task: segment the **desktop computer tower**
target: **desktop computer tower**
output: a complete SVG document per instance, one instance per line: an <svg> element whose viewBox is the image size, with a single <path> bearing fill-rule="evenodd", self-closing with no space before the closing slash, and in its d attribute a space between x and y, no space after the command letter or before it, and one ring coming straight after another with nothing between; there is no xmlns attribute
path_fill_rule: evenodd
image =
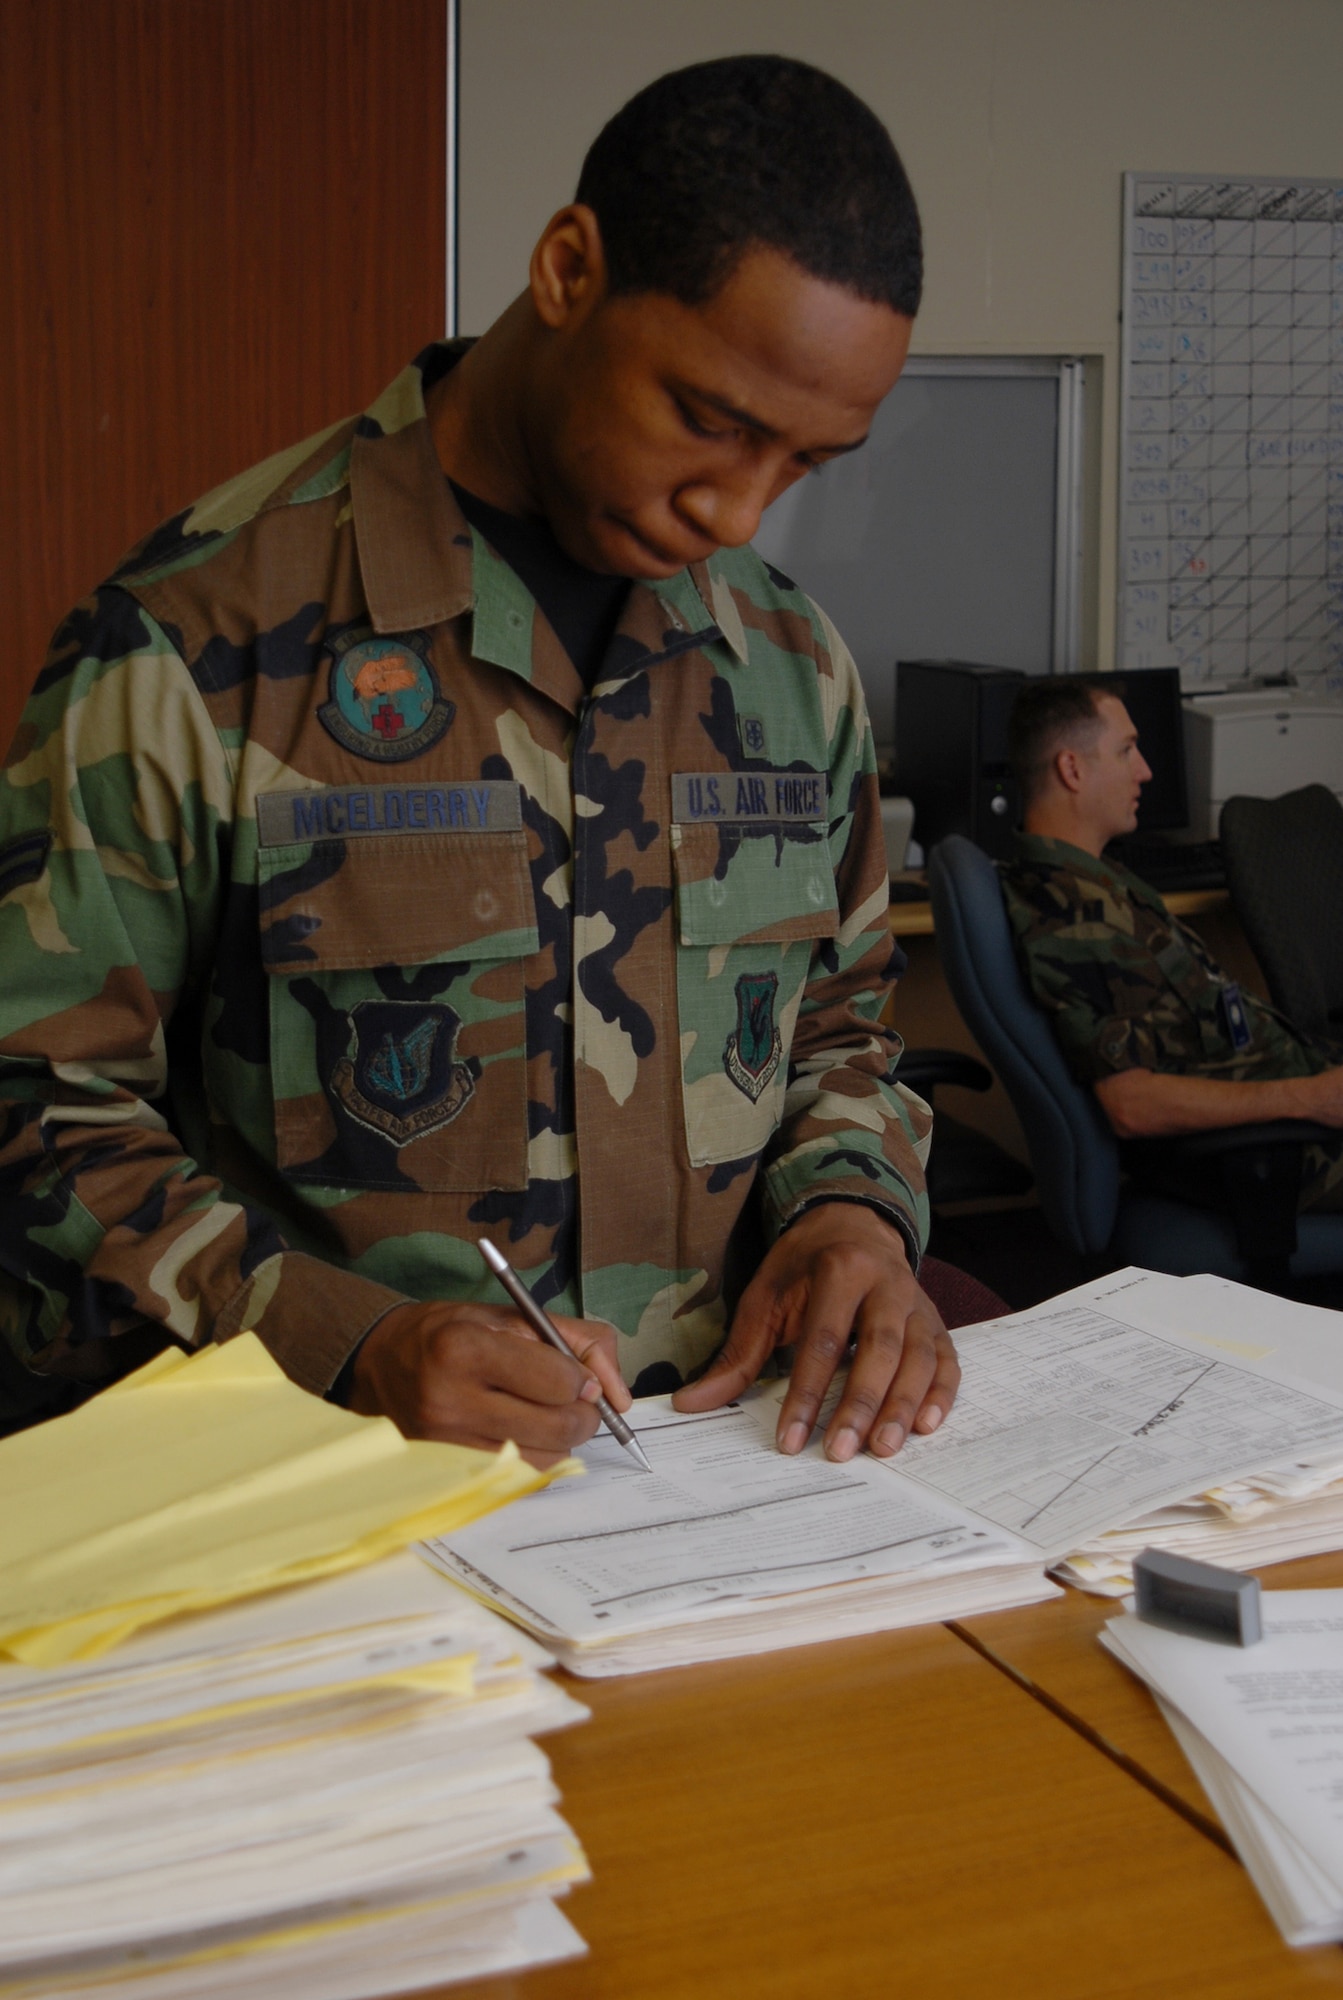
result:
<svg viewBox="0 0 1343 2000"><path fill-rule="evenodd" d="M1012 850L1012 834L1020 819L1020 797L1007 763L1007 722L1015 696L1027 676L1021 670L953 661L900 661L896 669L894 790L914 802L913 836L926 851L952 832L969 837L994 858L1007 858Z"/></svg>

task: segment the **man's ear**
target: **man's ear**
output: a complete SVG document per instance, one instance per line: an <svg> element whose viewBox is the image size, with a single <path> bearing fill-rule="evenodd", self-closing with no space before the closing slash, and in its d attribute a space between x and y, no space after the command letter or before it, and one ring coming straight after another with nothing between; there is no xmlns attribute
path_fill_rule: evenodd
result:
<svg viewBox="0 0 1343 2000"><path fill-rule="evenodd" d="M1065 790L1074 795L1080 791L1083 782L1082 761L1081 755L1075 748L1065 747L1054 754L1053 766L1056 777Z"/></svg>
<svg viewBox="0 0 1343 2000"><path fill-rule="evenodd" d="M534 249L530 266L529 283L533 305L542 323L553 330L571 327L589 314L605 293L607 282L606 258L595 211L585 204L573 203L560 210L548 223Z"/></svg>

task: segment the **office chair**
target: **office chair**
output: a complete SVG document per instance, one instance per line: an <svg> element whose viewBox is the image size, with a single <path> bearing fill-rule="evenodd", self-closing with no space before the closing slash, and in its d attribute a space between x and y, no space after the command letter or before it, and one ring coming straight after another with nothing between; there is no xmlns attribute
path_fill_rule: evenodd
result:
<svg viewBox="0 0 1343 2000"><path fill-rule="evenodd" d="M1327 786L1314 784L1273 799L1233 796L1222 806L1219 829L1228 886L1240 925L1265 975L1273 1003L1303 1032L1326 1037L1343 1037L1343 805Z"/></svg>
<svg viewBox="0 0 1343 2000"><path fill-rule="evenodd" d="M905 1049L896 1068L897 1081L907 1085L935 1107L935 1120L927 1173L928 1198L934 1209L946 1204L1025 1194L1034 1183L1030 1170L988 1135L936 1109L933 1094L939 1085L951 1084L982 1093L992 1088L993 1074L983 1062L963 1051L937 1048Z"/></svg>
<svg viewBox="0 0 1343 2000"><path fill-rule="evenodd" d="M1006 1316L1013 1308L981 1281L963 1270L926 1254L920 1262L918 1276L919 1283L937 1309L948 1331Z"/></svg>
<svg viewBox="0 0 1343 2000"><path fill-rule="evenodd" d="M1030 994L1018 962L996 870L984 852L962 836L950 836L931 851L928 870L936 936L945 977L961 1013L1007 1089L1025 1132L1045 1220L1058 1239L1083 1256L1133 1263L1179 1275L1210 1272L1261 1286L1343 1271L1343 1215L1296 1214L1303 1147L1326 1129L1289 1120L1122 1148L1092 1093L1075 1082L1055 1042L1048 1016ZM1227 1207L1216 1210L1178 1197L1186 1175L1205 1183L1211 1170L1221 1176Z"/></svg>

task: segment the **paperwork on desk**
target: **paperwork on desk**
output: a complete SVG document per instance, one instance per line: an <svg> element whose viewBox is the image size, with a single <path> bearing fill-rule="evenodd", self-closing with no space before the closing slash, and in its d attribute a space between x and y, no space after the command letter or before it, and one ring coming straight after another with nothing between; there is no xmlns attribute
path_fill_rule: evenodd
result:
<svg viewBox="0 0 1343 2000"><path fill-rule="evenodd" d="M539 1675L544 1653L405 1553L363 1569L164 1625L96 1661L47 1670L0 1665L0 1993L7 2000L250 2000L364 2000L570 1956L584 1947L552 1900L588 1873L580 1848L557 1812L547 1762L530 1737L584 1718L587 1712Z"/></svg>
<svg viewBox="0 0 1343 2000"><path fill-rule="evenodd" d="M191 1355L168 1351L73 1412L0 1442L0 1653L39 1666L91 1656L142 1627L178 1613L356 1566L453 1527L547 1482L508 1446L499 1454L404 1439L389 1420L355 1416L296 1387L251 1333Z"/></svg>
<svg viewBox="0 0 1343 2000"><path fill-rule="evenodd" d="M1343 1441L1327 1411L1343 1406L1343 1314L1263 1293L1209 1274L1182 1278L1130 1271L1113 1274L1094 1288L1103 1306L1164 1337L1176 1338L1217 1365L1212 1374L1196 1378L1181 1414L1224 1397L1236 1371L1259 1381L1258 1392L1241 1383L1239 1395L1249 1403L1248 1419L1225 1436L1227 1455L1222 1472L1124 1519L1080 1543L1054 1573L1096 1594L1120 1596L1131 1587L1133 1558L1149 1545L1235 1568L1253 1567L1343 1548Z"/></svg>
<svg viewBox="0 0 1343 2000"><path fill-rule="evenodd" d="M1030 1310L956 1333L964 1377L955 1410L933 1437L911 1437L896 1461L829 1465L817 1437L799 1458L783 1459L772 1445L783 1383L758 1388L728 1411L681 1419L659 1398L637 1404L632 1418L655 1474L637 1474L610 1440L600 1436L579 1454L590 1472L430 1543L428 1553L453 1577L533 1632L579 1674L619 1673L951 1617L1046 1596L1046 1565L1092 1589L1127 1589L1132 1556L1149 1543L1223 1562L1272 1561L1343 1544L1343 1319L1210 1279L1169 1279L1129 1269Z"/></svg>
<svg viewBox="0 0 1343 2000"><path fill-rule="evenodd" d="M1343 1545L1343 1315L1304 1307L1217 1278L1174 1278L1128 1269L1015 1316L956 1333L964 1380L952 1418L930 1439L911 1438L899 1460L902 1471L1026 1538L1063 1579L1108 1595L1129 1589L1133 1557L1149 1544L1230 1566L1272 1562Z"/></svg>
<svg viewBox="0 0 1343 2000"><path fill-rule="evenodd" d="M589 1477L553 1489L559 1505L517 1504L498 1518L428 1544L426 1553L450 1575L537 1634L563 1663L582 1676L617 1674L733 1656L1006 1607L1055 1595L1033 1550L1015 1537L900 1479L870 1456L836 1466L824 1459L818 1436L798 1458L783 1457L773 1446L782 1384L771 1384L718 1411L692 1417L678 1415L664 1398L643 1399L628 1416L655 1470L650 1478L603 1432L579 1453Z"/></svg>
<svg viewBox="0 0 1343 2000"><path fill-rule="evenodd" d="M1148 1684L1277 1925L1290 1945L1307 1945L1343 1939L1343 1590L1264 1592L1261 1601L1265 1637L1247 1649L1179 1635L1141 1622L1131 1614L1111 1621L1101 1636L1104 1645Z"/></svg>

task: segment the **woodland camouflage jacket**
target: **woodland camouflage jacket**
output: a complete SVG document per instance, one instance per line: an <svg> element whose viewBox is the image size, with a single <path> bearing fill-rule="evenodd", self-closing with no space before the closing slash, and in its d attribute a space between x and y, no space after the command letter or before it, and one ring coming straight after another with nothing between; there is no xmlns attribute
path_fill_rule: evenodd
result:
<svg viewBox="0 0 1343 2000"><path fill-rule="evenodd" d="M1004 894L1020 957L1036 999L1050 1013L1058 1042L1075 1075L1086 1084L1131 1068L1242 1081L1314 1074L1331 1058L1248 991L1240 996L1250 1031L1250 1043L1238 1051L1232 1040L1220 998L1228 978L1196 933L1171 916L1158 893L1124 868L1060 841L1036 835L1017 835L1015 860L1002 871Z"/></svg>
<svg viewBox="0 0 1343 2000"><path fill-rule="evenodd" d="M878 1020L893 959L870 734L852 661L822 613L748 548L632 591L591 697L517 576L462 519L434 457L423 397L460 351L438 345L404 372L369 410L243 474L155 532L62 627L27 707L0 786L0 1257L8 1400L35 1407L62 1376L92 1383L122 1373L170 1335L189 1345L253 1326L295 1380L322 1392L368 1326L398 1299L494 1296L473 1242L493 1233L544 1302L615 1322L628 1379L655 1361L690 1371L722 1340L727 1300L780 1227L818 1196L876 1201L919 1247L927 1107L889 1081L899 1039Z"/></svg>

